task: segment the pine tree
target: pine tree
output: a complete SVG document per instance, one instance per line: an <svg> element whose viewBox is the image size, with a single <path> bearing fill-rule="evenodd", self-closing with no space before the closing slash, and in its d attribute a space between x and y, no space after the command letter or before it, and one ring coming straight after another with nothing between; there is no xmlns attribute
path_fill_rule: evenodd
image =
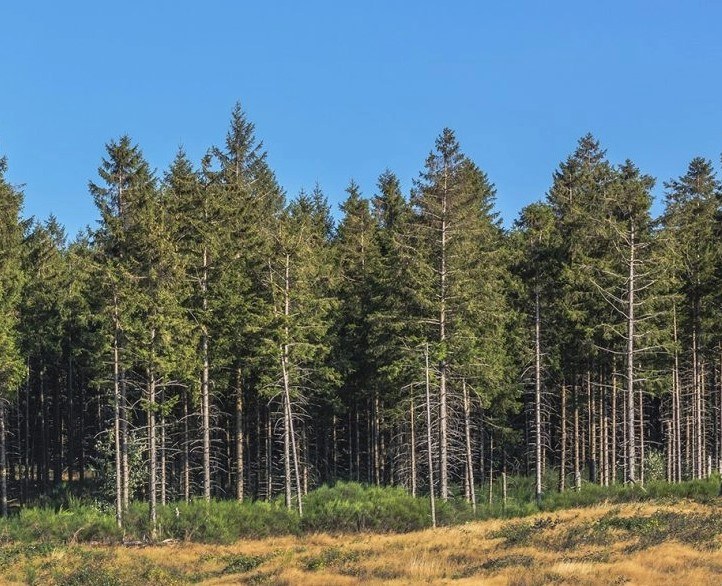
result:
<svg viewBox="0 0 722 586"><path fill-rule="evenodd" d="M430 325L425 335L434 342L431 351L435 357L439 391L439 442L440 496L446 500L449 495L450 450L449 427L450 380L452 376L462 379L474 377L478 389L489 389L488 395L482 399L488 403L501 397L507 373L506 351L505 334L504 317L506 310L503 292L506 261L500 257L502 233L493 209L494 189L485 175L462 153L453 132L446 128L436 141L435 151L427 158L425 169L415 184L412 201L416 216L413 242L418 254L415 288L421 314L416 318Z"/></svg>
<svg viewBox="0 0 722 586"><path fill-rule="evenodd" d="M716 221L718 216L720 187L711 162L702 158L695 158L690 162L686 174L677 179L665 183L666 193L665 210L662 220L671 269L679 288L678 293L682 302L677 315L683 360L689 364L686 377L692 400L688 413L692 419L691 437L687 437L687 443L692 446L692 461L687 465L693 478L702 478L707 472L705 452L707 439L704 434L705 389L704 384L705 354L710 352L715 335L712 325L714 321L714 298L715 272L720 257L716 239Z"/></svg>
<svg viewBox="0 0 722 586"><path fill-rule="evenodd" d="M536 203L523 208L516 223L516 231L514 235L519 242L515 244L519 258L516 264L515 271L521 282L520 311L527 316L527 331L534 331L532 336L526 335L526 339L533 339L533 350L526 355L533 355L533 377L534 389L533 412L533 434L536 502L541 504L543 490L544 444L543 429L544 407L543 400L551 383L552 370L555 363L554 325L554 284L558 274L558 263L555 253L559 244L553 211L547 203Z"/></svg>
<svg viewBox="0 0 722 586"><path fill-rule="evenodd" d="M94 236L105 299L104 310L107 320L108 347L111 353L114 418L114 435L116 466L116 521L121 527L123 512L127 509L130 499L129 427L128 388L132 380L127 376L134 366L131 346L134 325L133 318L137 313L140 302L138 294L138 260L132 256L139 246L138 236L143 233L142 223L145 204L155 196L155 180L138 146L127 135L106 145L107 158L103 159L98 171L102 184L89 183L89 189L101 214L101 225Z"/></svg>
<svg viewBox="0 0 722 586"><path fill-rule="evenodd" d="M5 177L7 169L7 161L4 157L0 159L0 514L7 517L8 509L8 477L6 444L7 440L7 404L12 400L23 377L24 365L19 351L18 336L19 303L23 281L22 262L22 228L20 217L23 199L22 193L8 183Z"/></svg>
<svg viewBox="0 0 722 586"><path fill-rule="evenodd" d="M379 429L380 423L378 390L374 387L372 359L370 355L369 336L369 316L372 311L372 277L378 269L379 255L376 223L372 217L369 202L361 196L358 185L352 181L346 191L348 196L341 208L343 213L334 242L338 289L336 295L339 300L337 330L334 336L340 343L335 352L338 371L343 381L340 392L349 416L358 418L361 413L365 414L369 433L367 437L367 470L371 472L368 482L380 483L381 462ZM349 427L349 445L352 445L351 431Z"/></svg>

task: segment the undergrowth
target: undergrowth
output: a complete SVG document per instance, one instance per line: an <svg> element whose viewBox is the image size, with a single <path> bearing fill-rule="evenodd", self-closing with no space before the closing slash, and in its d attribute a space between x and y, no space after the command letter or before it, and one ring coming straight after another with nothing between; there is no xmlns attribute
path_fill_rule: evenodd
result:
<svg viewBox="0 0 722 586"><path fill-rule="evenodd" d="M398 533L418 530L431 526L429 498L424 496L414 498L402 488L366 486L356 483L338 483L333 486L322 486L304 497L304 516L300 517L295 509L287 509L281 500L248 502L195 500L158 507L158 538L209 543L231 543L240 539L308 533L391 532ZM524 517L534 513L586 506L602 503L617 504L651 501L670 502L686 499L710 503L718 500L719 478L674 484L658 481L648 483L645 487L617 485L608 488L586 483L579 491L569 490L563 493L552 491L545 494L540 507L534 502L532 481L525 477L509 478L506 503L501 502L501 487L495 483L492 504L488 503L488 486L479 486L477 512L461 497L437 501L437 523L443 527L480 519ZM18 554L11 545L17 543L50 544L58 543L69 544L84 542L115 543L150 540L147 503L133 503L125 514L123 530L117 528L113 514L96 504L79 499L71 499L61 507L44 506L25 508L0 523L0 565ZM535 521L520 521L508 525L499 536L511 544L519 544L548 529L543 518ZM568 541L605 539L610 531L622 529L611 522L585 535L567 536ZM682 535L690 524L668 517L661 517L655 521ZM715 536L719 526L706 523ZM643 533L645 525L637 530Z"/></svg>

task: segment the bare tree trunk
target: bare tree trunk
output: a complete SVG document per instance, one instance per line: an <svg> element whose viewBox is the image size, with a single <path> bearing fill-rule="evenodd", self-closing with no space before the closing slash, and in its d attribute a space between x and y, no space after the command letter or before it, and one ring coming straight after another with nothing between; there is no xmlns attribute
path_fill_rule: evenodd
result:
<svg viewBox="0 0 722 586"><path fill-rule="evenodd" d="M428 344L425 345L425 378L426 400L426 412L428 460L429 491L432 522L432 527L436 528L436 515L435 500L434 481L433 458L431 425L432 421L431 416L431 399L429 375L429 353Z"/></svg>
<svg viewBox="0 0 722 586"><path fill-rule="evenodd" d="M567 413L566 386L564 382L562 382L561 389L561 406L560 423L561 427L560 436L560 461L559 484L559 492L564 492L566 487L567 450Z"/></svg>
<svg viewBox="0 0 722 586"><path fill-rule="evenodd" d="M720 350L720 357L719 384L719 394L717 397L717 401L719 405L719 410L717 414L718 419L717 422L717 440L719 447L717 454L717 473L722 475L722 347Z"/></svg>
<svg viewBox="0 0 722 586"><path fill-rule="evenodd" d="M115 458L115 490L116 504L115 502L116 523L119 528L122 528L123 506L123 470L122 463L121 408L120 375L119 344L118 339L119 334L118 311L118 307L117 296L114 295L114 328L113 351L114 412L114 436Z"/></svg>
<svg viewBox="0 0 722 586"><path fill-rule="evenodd" d="M203 496L206 501L210 501L211 495L211 471L210 412L210 399L209 376L210 372L209 355L209 339L207 325L204 320L201 335L201 357L202 361L201 384L201 414L202 420L201 425L203 461ZM208 251L205 246L203 249L201 287L203 313L207 313L208 305L207 293L208 289L208 272L209 266Z"/></svg>
<svg viewBox="0 0 722 586"><path fill-rule="evenodd" d="M243 501L244 497L244 444L243 421L243 398L242 373L239 367L236 372L237 385L236 390L235 420L236 426L235 432L236 454L236 497L238 501Z"/></svg>
<svg viewBox="0 0 722 586"><path fill-rule="evenodd" d="M165 506L167 502L167 470L166 447L166 421L164 409L161 409L160 416L160 485L161 505ZM165 401L165 391L162 389L161 396L161 405L163 405Z"/></svg>
<svg viewBox="0 0 722 586"><path fill-rule="evenodd" d="M284 388L283 404L284 418L284 474L285 504L289 511L292 507L292 484L291 465L290 442L290 410L288 409L286 404L287 400Z"/></svg>
<svg viewBox="0 0 722 586"><path fill-rule="evenodd" d="M638 392L639 428L639 482L643 487L645 480L645 461L644 426L643 394L641 385Z"/></svg>
<svg viewBox="0 0 722 586"><path fill-rule="evenodd" d="M627 366L627 472L627 481L633 484L637 482L636 469L635 416L634 377L634 352L635 318L635 250L634 242L635 236L634 223L630 223L630 256L628 266L628 288L627 311L627 350L626 354Z"/></svg>
<svg viewBox="0 0 722 586"><path fill-rule="evenodd" d="M374 468L375 484L380 487L381 481L380 474L381 470L380 459L380 453L379 408L379 400L378 393L374 390L373 405L373 411L374 431L373 435L374 439L373 445L374 449Z"/></svg>
<svg viewBox="0 0 722 586"><path fill-rule="evenodd" d="M355 435L356 445L355 458L356 480L359 483L361 479L361 460L360 437L360 427L359 410L358 405L355 405Z"/></svg>
<svg viewBox="0 0 722 586"><path fill-rule="evenodd" d="M575 488L577 491L581 489L581 478L580 455L580 445L579 422L579 408L578 389L575 381L573 388L574 414L574 436L573 440L574 444L574 466Z"/></svg>
<svg viewBox="0 0 722 586"><path fill-rule="evenodd" d="M149 505L149 521L151 536L153 540L157 537L157 502L156 498L157 484L157 457L156 434L156 417L155 413L156 397L156 383L151 358L151 363L148 368L147 372L148 378L148 429L149 451L149 483L148 487ZM155 331L153 330L151 334L151 344L154 344Z"/></svg>
<svg viewBox="0 0 722 586"><path fill-rule="evenodd" d="M273 432L272 428L271 415L267 408L265 412L266 414L266 500L269 501L273 498Z"/></svg>
<svg viewBox="0 0 722 586"><path fill-rule="evenodd" d="M184 388L183 395L183 492L185 502L189 502L191 490L190 487L190 448L189 417L188 392L187 388Z"/></svg>
<svg viewBox="0 0 722 586"><path fill-rule="evenodd" d="M121 366L120 377L120 409L121 443L122 491L123 511L127 511L129 507L130 495L130 473L129 450L128 413L127 390L127 383L125 370Z"/></svg>
<svg viewBox="0 0 722 586"><path fill-rule="evenodd" d="M439 395L440 455L440 495L443 500L448 500L448 442L447 417L448 413L447 400L447 367L446 358L444 357L440 360L439 369L440 380ZM447 229L447 169L444 169L444 183L441 220L440 291L439 342L443 347L446 342L446 289L447 269L446 265Z"/></svg>
<svg viewBox="0 0 722 586"><path fill-rule="evenodd" d="M489 482L488 491L488 501L490 507L493 503L493 454L494 446L493 435L490 434L489 441L489 465L488 484Z"/></svg>
<svg viewBox="0 0 722 586"><path fill-rule="evenodd" d="M611 407L612 411L611 416L611 460L610 464L611 480L611 484L616 484L617 478L617 388L616 365L616 360L613 365L612 382L612 388Z"/></svg>
<svg viewBox="0 0 722 586"><path fill-rule="evenodd" d="M698 348L697 323L698 310L695 306L695 321L692 334L692 351L693 373L694 405L694 476L698 479L702 479L702 470L703 466L702 461L702 420L701 397Z"/></svg>
<svg viewBox="0 0 722 586"><path fill-rule="evenodd" d="M1 397L0 402L0 514L5 519L8 515L8 485L7 481L8 477L7 462L6 433L6 399Z"/></svg>
<svg viewBox="0 0 722 586"><path fill-rule="evenodd" d="M285 334L285 340L281 350L281 361L284 391L286 424L284 429L286 457L286 467L287 505L290 509L290 464L288 458L288 438L290 435L290 441L293 460L296 484L297 503L299 515L303 515L301 484L298 455L294 430L291 403L289 371L289 347L288 343L290 336L288 325L288 320L290 316L290 255L286 253L285 262L284 299L284 315L286 319Z"/></svg>
<svg viewBox="0 0 722 586"><path fill-rule="evenodd" d="M466 464L466 469L467 473L466 477L469 489L468 497L475 515L476 511L476 499L474 483L473 462L472 457L471 434L470 401L465 378L462 385L464 407L465 429Z"/></svg>
<svg viewBox="0 0 722 586"><path fill-rule="evenodd" d="M598 481L598 468L596 437L596 423L595 404L596 404L591 377L591 369L588 369L586 375L587 397L588 426L587 431L589 446L588 460L589 464L589 469L588 473L590 482L595 483Z"/></svg>
<svg viewBox="0 0 722 586"><path fill-rule="evenodd" d="M410 429L411 437L410 442L411 460L410 464L411 468L411 492L413 497L416 497L417 493L416 455L416 445L415 422L415 410L414 406L413 389L410 404Z"/></svg>
<svg viewBox="0 0 722 586"><path fill-rule="evenodd" d="M540 297L538 287L535 293L535 405L535 496L537 505L541 506L543 489L542 484L542 435L541 412L541 329L540 306Z"/></svg>

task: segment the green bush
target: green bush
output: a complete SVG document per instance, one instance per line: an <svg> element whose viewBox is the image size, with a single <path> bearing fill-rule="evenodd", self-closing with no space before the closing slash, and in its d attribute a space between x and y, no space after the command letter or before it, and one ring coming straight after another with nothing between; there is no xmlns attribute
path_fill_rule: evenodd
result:
<svg viewBox="0 0 722 586"><path fill-rule="evenodd" d="M242 538L261 538L273 535L295 534L300 530L296 511L290 511L277 502L269 503L265 502L211 501L197 500L158 507L158 537L209 543L231 543ZM148 524L148 504L135 502L125 516L125 531L137 539L147 539L149 535Z"/></svg>
<svg viewBox="0 0 722 586"><path fill-rule="evenodd" d="M307 532L406 532L431 527L430 503L427 496L414 498L402 488L366 486L356 483L338 483L333 486L323 486L309 493L304 500L304 516L300 519L295 509L288 510L281 500L270 502L205 501L201 500L166 505L158 508L158 537L209 543L230 543L242 538L258 538ZM537 512L592 505L604 502L617 504L650 500L674 502L683 498L715 503L718 499L720 477L714 476L709 479L670 484L660 480L649 481L644 487L619 484L608 487L585 483L579 491L571 489L562 493L552 490L544 494L540 509L534 501L533 480L525 477L509 477L507 502L502 504L500 483L495 479L492 504L488 502L488 484L477 488L477 509L475 515L470 505L462 499L437 500L437 520L439 525L454 525L475 519L523 517ZM113 512L95 503L68 497L66 507L28 507L8 519L0 520L0 543L65 543L95 541L111 543L127 540L149 540L148 504L134 502L125 514L123 531L117 529Z"/></svg>
<svg viewBox="0 0 722 586"><path fill-rule="evenodd" d="M427 499L413 497L404 490L397 487L366 487L356 483L338 483L332 487L324 486L308 494L304 502L304 516L301 522L301 530L313 532L331 532L335 533L359 531L388 532L407 532L430 526L431 522L429 503Z"/></svg>

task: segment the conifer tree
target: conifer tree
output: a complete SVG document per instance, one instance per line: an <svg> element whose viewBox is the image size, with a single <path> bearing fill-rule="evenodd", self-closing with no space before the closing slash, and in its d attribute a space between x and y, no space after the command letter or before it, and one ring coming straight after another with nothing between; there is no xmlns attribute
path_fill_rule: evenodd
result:
<svg viewBox="0 0 722 586"><path fill-rule="evenodd" d="M8 477L6 444L7 440L7 404L12 400L23 377L24 365L19 351L18 326L20 294L23 282L22 265L22 227L20 217L23 199L22 193L6 181L7 161L4 157L0 159L0 514L7 517L8 509Z"/></svg>
<svg viewBox="0 0 722 586"><path fill-rule="evenodd" d="M505 302L503 296L505 261L499 258L502 233L493 209L494 189L483 172L463 154L453 132L446 128L439 137L414 188L412 202L416 215L413 242L418 253L418 262L414 271L417 277L414 287L421 314L416 318L429 325L426 334L433 343L432 349L438 373L440 496L446 500L449 495L450 449L449 427L450 379L455 375L459 380L471 376L478 380L478 389L488 389L487 401L501 389L508 373L505 355L506 346L504 331Z"/></svg>

